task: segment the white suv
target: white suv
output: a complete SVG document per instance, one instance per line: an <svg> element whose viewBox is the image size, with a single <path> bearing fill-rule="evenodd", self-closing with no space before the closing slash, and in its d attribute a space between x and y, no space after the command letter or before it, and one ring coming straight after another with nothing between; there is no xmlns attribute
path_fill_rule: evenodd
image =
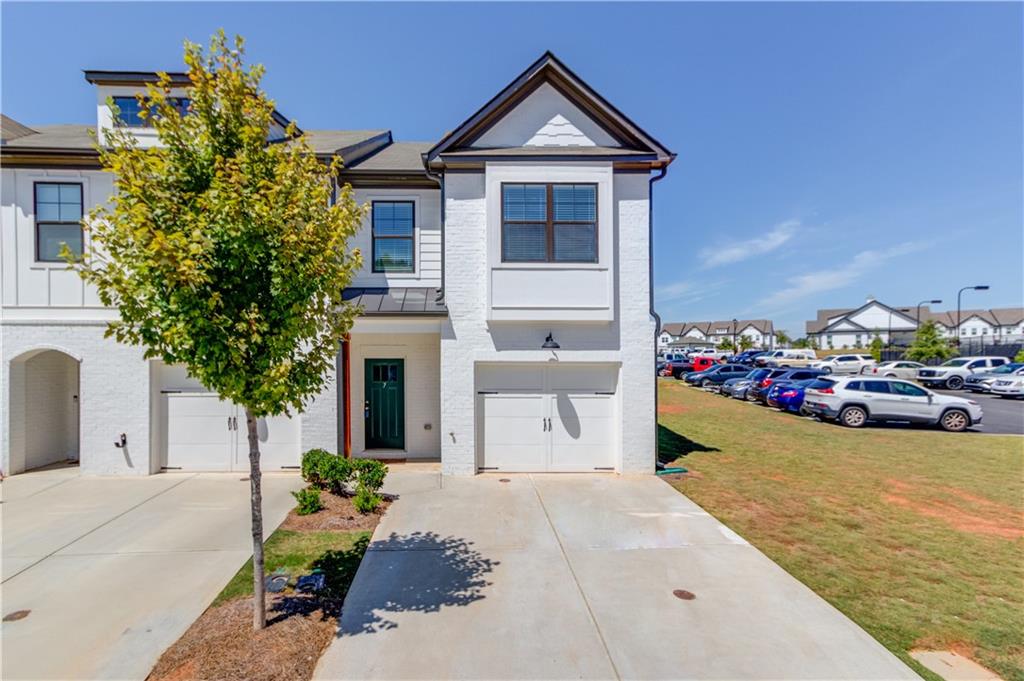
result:
<svg viewBox="0 0 1024 681"><path fill-rule="evenodd" d="M784 349L773 351L756 359L759 366L794 368L801 368L806 367L812 362L816 361L817 357L813 350L807 349Z"/></svg>
<svg viewBox="0 0 1024 681"><path fill-rule="evenodd" d="M847 427L861 427L869 421L905 421L938 425L945 430L957 432L981 423L983 414L980 404L972 400L934 393L908 381L882 377L849 376L818 379L814 388L807 387L803 407L826 420L835 420Z"/></svg>
<svg viewBox="0 0 1024 681"><path fill-rule="evenodd" d="M809 363L810 368L821 369L828 373L841 374L850 374L863 373L864 369L871 367L876 365L876 360L870 355L848 354L831 355L821 360Z"/></svg>
<svg viewBox="0 0 1024 681"><path fill-rule="evenodd" d="M964 386L966 377L975 372L983 372L1005 364L1009 361L1006 357L963 357L950 360L937 367L928 367L918 370L917 376L918 382L928 386L940 386L957 391Z"/></svg>

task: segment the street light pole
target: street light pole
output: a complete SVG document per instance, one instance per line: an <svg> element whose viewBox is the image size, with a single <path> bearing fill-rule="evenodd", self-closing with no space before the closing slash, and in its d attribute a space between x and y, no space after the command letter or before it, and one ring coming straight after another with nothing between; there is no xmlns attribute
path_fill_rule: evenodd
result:
<svg viewBox="0 0 1024 681"><path fill-rule="evenodd" d="M961 297L963 292L969 290L974 290L981 291L991 288L987 285L977 285L975 286L967 286L960 289L957 296L957 314L956 337L956 344L959 349L961 342Z"/></svg>
<svg viewBox="0 0 1024 681"><path fill-rule="evenodd" d="M737 326L738 322L736 318L732 320L733 328L733 349L734 353L738 351L737 342Z"/></svg>

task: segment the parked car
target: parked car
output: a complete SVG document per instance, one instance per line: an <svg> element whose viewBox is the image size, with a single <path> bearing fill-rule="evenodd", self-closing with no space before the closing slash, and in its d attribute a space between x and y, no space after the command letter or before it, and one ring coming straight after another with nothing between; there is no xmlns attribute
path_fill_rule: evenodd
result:
<svg viewBox="0 0 1024 681"><path fill-rule="evenodd" d="M724 359L732 355L731 351L726 351L709 348L707 349L703 349L696 351L691 355L691 359L698 357L706 357L718 360Z"/></svg>
<svg viewBox="0 0 1024 681"><path fill-rule="evenodd" d="M1024 369L1018 369L1014 374L994 381L991 387L992 394L997 395L1001 398L1017 398L1024 397Z"/></svg>
<svg viewBox="0 0 1024 681"><path fill-rule="evenodd" d="M901 360L883 362L874 366L866 366L861 369L861 374L880 375L886 377L907 379L912 380L916 378L919 369L925 368L924 364L917 362Z"/></svg>
<svg viewBox="0 0 1024 681"><path fill-rule="evenodd" d="M996 380L1003 378L1010 374L1018 373L1021 368L1024 367L1024 363L1011 362L995 368L990 371L972 373L964 379L964 388L972 392L985 393L991 392L991 387Z"/></svg>
<svg viewBox="0 0 1024 681"><path fill-rule="evenodd" d="M690 360L675 360L665 363L659 373L661 376L670 376L678 379L683 375L693 370L694 367Z"/></svg>
<svg viewBox="0 0 1024 681"><path fill-rule="evenodd" d="M760 380L753 382L747 392L746 397L747 401L758 401L764 403L766 398L766 394L771 385L793 370L786 368L770 368L769 373L763 376ZM800 376L798 380L818 375L822 372L815 370L803 370L806 371L814 371L813 375Z"/></svg>
<svg viewBox="0 0 1024 681"><path fill-rule="evenodd" d="M783 349L773 351L764 356L758 358L758 365L774 367L806 367L812 362L817 361L817 357L813 350L807 349ZM764 360L763 365L761 360Z"/></svg>
<svg viewBox="0 0 1024 681"><path fill-rule="evenodd" d="M757 357L767 354L767 352L762 350L746 350L733 357L731 362L751 365L755 363Z"/></svg>
<svg viewBox="0 0 1024 681"><path fill-rule="evenodd" d="M695 356L690 360L692 365L691 371L696 372L703 371L717 364L715 358L707 356Z"/></svg>
<svg viewBox="0 0 1024 681"><path fill-rule="evenodd" d="M1005 357L962 357L950 360L937 367L927 367L919 370L917 374L918 381L927 386L941 386L948 389L957 390L962 388L968 376L976 372L980 373L1008 363L1010 361Z"/></svg>
<svg viewBox="0 0 1024 681"><path fill-rule="evenodd" d="M711 367L703 371L689 373L685 377L686 382L706 388L723 383L728 379L745 377L750 371L749 367L739 364L720 364Z"/></svg>
<svg viewBox="0 0 1024 681"><path fill-rule="evenodd" d="M843 354L839 355L831 355L823 359L808 363L808 367L822 369L828 373L839 374L849 374L864 373L864 369L876 365L876 361L873 356L869 355L855 354Z"/></svg>
<svg viewBox="0 0 1024 681"><path fill-rule="evenodd" d="M803 406L806 389L813 386L828 387L821 378L817 378L787 383L776 383L770 388L767 401L770 406L775 406L785 411L796 413L804 413Z"/></svg>
<svg viewBox="0 0 1024 681"><path fill-rule="evenodd" d="M948 431L962 431L971 426L981 424L983 413L980 404L972 400L936 393L908 381L895 378L851 376L822 379L817 386L806 388L804 402L806 409L826 420L835 420L847 427L860 427L871 421L899 421L936 424Z"/></svg>
<svg viewBox="0 0 1024 681"><path fill-rule="evenodd" d="M721 386L720 393L736 399L745 399L750 386L754 382L759 380L771 373L771 369L753 369L743 377L738 379L729 379Z"/></svg>

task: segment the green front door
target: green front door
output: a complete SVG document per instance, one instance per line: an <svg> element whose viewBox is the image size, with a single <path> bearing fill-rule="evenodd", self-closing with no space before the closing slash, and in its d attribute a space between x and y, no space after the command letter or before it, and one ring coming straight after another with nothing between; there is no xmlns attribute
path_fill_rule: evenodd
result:
<svg viewBox="0 0 1024 681"><path fill-rule="evenodd" d="M365 366L365 445L367 449L404 449L404 359L365 359Z"/></svg>

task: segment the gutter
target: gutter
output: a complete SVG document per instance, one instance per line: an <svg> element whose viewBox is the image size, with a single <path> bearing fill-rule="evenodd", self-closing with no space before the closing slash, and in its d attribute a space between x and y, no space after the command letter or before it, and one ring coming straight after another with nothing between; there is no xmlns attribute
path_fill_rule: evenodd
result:
<svg viewBox="0 0 1024 681"><path fill-rule="evenodd" d="M445 280L446 260L445 245L446 223L446 215L445 206L446 202L445 193L445 186L443 173L434 172L430 168L429 163L424 156L424 167L427 175L438 183L440 190L440 245L442 261L441 263L440 286L435 302L440 303L444 303L445 293Z"/></svg>
<svg viewBox="0 0 1024 681"><path fill-rule="evenodd" d="M654 337L655 356L652 361L652 368L657 369L657 340L662 327L662 321L655 309L654 300L654 222L653 199L653 184L667 176L668 165L666 164L659 169L659 174L649 178L649 191L648 195L649 215L648 219L649 225L649 312L656 322ZM658 392L657 375L655 372L654 389L654 402L655 410L654 439L656 458L656 471L661 465L658 456Z"/></svg>

